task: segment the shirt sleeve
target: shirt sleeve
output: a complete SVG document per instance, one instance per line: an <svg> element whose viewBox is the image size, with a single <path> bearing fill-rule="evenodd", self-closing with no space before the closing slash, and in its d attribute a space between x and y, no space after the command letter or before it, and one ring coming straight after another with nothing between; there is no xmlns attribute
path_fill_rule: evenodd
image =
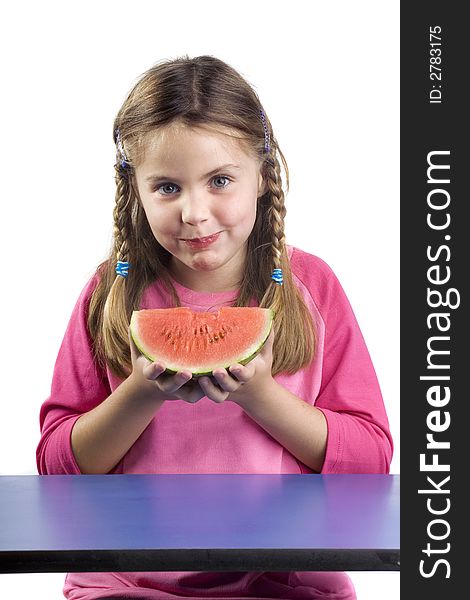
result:
<svg viewBox="0 0 470 600"><path fill-rule="evenodd" d="M322 374L319 392L314 405L323 412L327 421L328 433L326 452L322 473L388 473L393 450L393 444L382 396L376 374L362 334L348 299L336 276L328 265L316 257L297 251L297 262L303 263L301 278L311 294L325 325L325 332L322 361Z"/></svg>
<svg viewBox="0 0 470 600"><path fill-rule="evenodd" d="M93 276L82 292L74 308L59 351L54 370L50 396L41 407L40 416L41 437L36 452L36 456L38 472L43 475L56 474L81 474L71 447L71 433L76 420L84 413L92 409L110 395L111 391L105 370L100 369L94 358L93 348L87 325L88 307L92 292L97 283L97 276Z"/></svg>

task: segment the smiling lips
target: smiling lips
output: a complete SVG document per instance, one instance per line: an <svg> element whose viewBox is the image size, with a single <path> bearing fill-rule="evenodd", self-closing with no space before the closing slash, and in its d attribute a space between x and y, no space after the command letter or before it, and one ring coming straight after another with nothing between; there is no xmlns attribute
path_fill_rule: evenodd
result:
<svg viewBox="0 0 470 600"><path fill-rule="evenodd" d="M219 238L220 232L202 238L198 238L182 239L190 248L197 249L205 248L209 246L215 242Z"/></svg>

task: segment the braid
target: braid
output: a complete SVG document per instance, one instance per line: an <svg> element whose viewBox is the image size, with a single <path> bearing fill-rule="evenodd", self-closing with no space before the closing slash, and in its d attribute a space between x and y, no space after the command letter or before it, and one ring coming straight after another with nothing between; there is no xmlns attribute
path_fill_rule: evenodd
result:
<svg viewBox="0 0 470 600"><path fill-rule="evenodd" d="M131 216L132 212L131 208L132 204L132 190L127 176L118 171L116 177L117 184L116 193L115 205L113 213L114 225L114 249L116 256L116 260L124 261L128 259L129 255L129 240L132 230Z"/></svg>
<svg viewBox="0 0 470 600"><path fill-rule="evenodd" d="M284 192L282 187L281 172L279 161L275 158L267 161L266 176L266 184L271 196L271 204L269 212L269 216L272 234L272 248L273 264L274 268L282 268L282 257L285 252L285 244L284 221L286 211L284 201Z"/></svg>

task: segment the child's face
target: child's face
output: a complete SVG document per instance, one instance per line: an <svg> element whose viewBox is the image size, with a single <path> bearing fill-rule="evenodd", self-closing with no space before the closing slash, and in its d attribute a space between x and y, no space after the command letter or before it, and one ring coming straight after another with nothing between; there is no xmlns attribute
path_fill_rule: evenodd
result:
<svg viewBox="0 0 470 600"><path fill-rule="evenodd" d="M144 157L135 170L136 180L141 201L153 234L160 245L172 254L171 270L183 284L198 290L197 283L204 281L203 286L212 280L217 281L217 287L228 289L237 285L241 278L245 262L246 242L254 226L258 198L263 192L263 184L258 161L237 140L212 130L200 128L192 129L182 126L173 126L151 135L145 147Z"/></svg>

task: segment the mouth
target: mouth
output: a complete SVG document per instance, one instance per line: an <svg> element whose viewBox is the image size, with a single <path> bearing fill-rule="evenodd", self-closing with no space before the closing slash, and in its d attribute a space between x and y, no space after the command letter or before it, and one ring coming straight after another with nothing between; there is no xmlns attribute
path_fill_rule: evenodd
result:
<svg viewBox="0 0 470 600"><path fill-rule="evenodd" d="M219 237L221 232L217 232L217 233L207 236L199 238L194 238L182 239L182 241L186 243L189 247L194 248L204 248L209 246L215 242Z"/></svg>

